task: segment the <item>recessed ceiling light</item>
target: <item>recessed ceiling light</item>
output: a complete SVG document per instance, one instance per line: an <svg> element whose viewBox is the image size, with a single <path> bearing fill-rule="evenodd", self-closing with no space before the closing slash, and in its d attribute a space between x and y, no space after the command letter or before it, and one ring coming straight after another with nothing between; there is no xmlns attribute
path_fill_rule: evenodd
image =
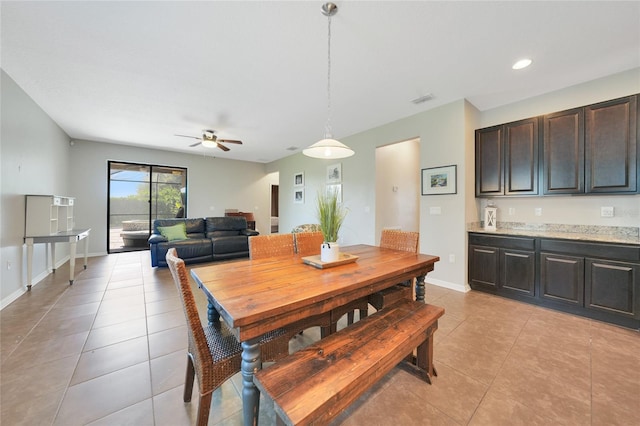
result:
<svg viewBox="0 0 640 426"><path fill-rule="evenodd" d="M512 69L517 70L519 70L528 67L532 62L532 60L527 58L517 61L512 67Z"/></svg>

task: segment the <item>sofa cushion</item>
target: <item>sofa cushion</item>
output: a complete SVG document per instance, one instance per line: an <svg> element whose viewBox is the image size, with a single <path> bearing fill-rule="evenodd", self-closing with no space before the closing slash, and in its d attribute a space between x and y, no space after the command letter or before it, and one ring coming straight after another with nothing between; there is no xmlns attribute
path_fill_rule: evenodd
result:
<svg viewBox="0 0 640 426"><path fill-rule="evenodd" d="M227 216L223 217L210 217L206 218L206 237L213 238L221 236L225 236L240 235L241 231L247 229L246 217L234 216Z"/></svg>
<svg viewBox="0 0 640 426"><path fill-rule="evenodd" d="M186 228L184 223L180 223L172 226L158 227L160 234L164 236L168 241L183 240L187 239Z"/></svg>
<svg viewBox="0 0 640 426"><path fill-rule="evenodd" d="M169 219L158 219L154 220L153 227L153 234L160 234L158 227L162 227L173 226L182 223L185 225L186 233L189 238L204 238L205 228L205 220L202 218L173 218Z"/></svg>
<svg viewBox="0 0 640 426"><path fill-rule="evenodd" d="M233 253L241 253L248 252L248 238L245 236L237 236L227 236L217 237L212 239L212 248L214 256L222 254Z"/></svg>

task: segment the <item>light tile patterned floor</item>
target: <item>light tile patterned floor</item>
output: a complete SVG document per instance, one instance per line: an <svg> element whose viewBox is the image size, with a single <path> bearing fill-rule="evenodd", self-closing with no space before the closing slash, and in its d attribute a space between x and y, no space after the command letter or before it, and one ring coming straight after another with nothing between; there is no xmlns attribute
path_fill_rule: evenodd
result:
<svg viewBox="0 0 640 426"><path fill-rule="evenodd" d="M186 334L185 321L177 293L167 268L151 268L148 251L90 258L88 270L78 269L74 286L68 286L68 263L0 312L0 377L1 425L190 425L194 419L197 403L182 403L185 363ZM439 375L431 386L396 368L336 420L335 424L354 425L549 425L640 425L640 336L637 332L476 292L464 294L428 284L427 301L447 309L436 335L435 358ZM242 425L240 390L242 378L237 374L214 393L209 425ZM305 346L320 336L313 328L292 341L293 348ZM260 425L275 425L272 408L262 399ZM203 321L206 313L206 299L194 285Z"/></svg>

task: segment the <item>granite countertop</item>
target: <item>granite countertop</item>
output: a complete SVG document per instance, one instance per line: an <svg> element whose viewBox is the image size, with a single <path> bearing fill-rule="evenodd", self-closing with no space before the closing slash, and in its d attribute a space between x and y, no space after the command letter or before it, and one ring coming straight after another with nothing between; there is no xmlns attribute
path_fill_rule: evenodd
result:
<svg viewBox="0 0 640 426"><path fill-rule="evenodd" d="M525 236L543 238L553 238L573 240L625 244L640 245L640 228L636 227L621 227L578 225L546 224L530 224L511 222L498 222L496 230L485 230L480 222L468 223L467 230L469 232L503 235Z"/></svg>

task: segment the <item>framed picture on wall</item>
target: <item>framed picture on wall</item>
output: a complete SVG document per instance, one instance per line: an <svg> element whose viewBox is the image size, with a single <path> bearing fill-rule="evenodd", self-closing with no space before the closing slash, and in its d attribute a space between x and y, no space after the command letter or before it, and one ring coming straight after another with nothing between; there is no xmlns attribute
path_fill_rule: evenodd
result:
<svg viewBox="0 0 640 426"><path fill-rule="evenodd" d="M445 166L422 169L422 195L432 195L455 194L457 193L457 183L456 181L457 165L451 165L449 166Z"/></svg>
<svg viewBox="0 0 640 426"><path fill-rule="evenodd" d="M300 204L304 203L304 189L295 189L294 192L294 203Z"/></svg>
<svg viewBox="0 0 640 426"><path fill-rule="evenodd" d="M341 182L342 171L341 168L341 163L336 163L338 164L334 164L327 167L326 182L328 184L336 184Z"/></svg>
<svg viewBox="0 0 640 426"><path fill-rule="evenodd" d="M294 174L294 187L299 187L304 186L304 172L299 172Z"/></svg>
<svg viewBox="0 0 640 426"><path fill-rule="evenodd" d="M330 184L326 186L326 191L327 195L334 193L337 194L337 200L340 204L342 201L342 185L340 184Z"/></svg>

